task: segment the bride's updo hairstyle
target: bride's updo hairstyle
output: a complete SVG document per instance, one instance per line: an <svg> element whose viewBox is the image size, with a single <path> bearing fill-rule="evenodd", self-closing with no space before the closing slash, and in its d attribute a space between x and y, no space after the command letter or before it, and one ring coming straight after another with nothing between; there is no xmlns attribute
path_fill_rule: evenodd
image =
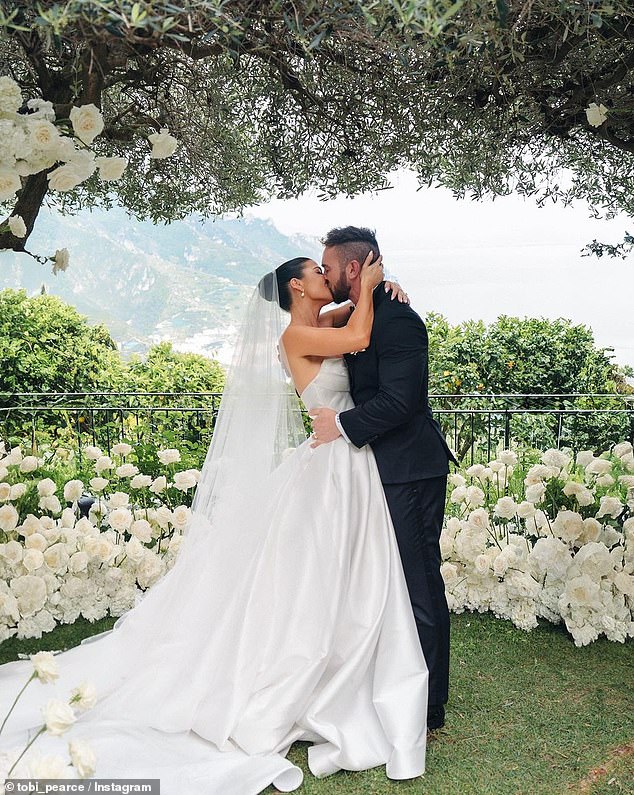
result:
<svg viewBox="0 0 634 795"><path fill-rule="evenodd" d="M268 301L272 301L277 299L281 308L286 311L290 311L292 300L292 294L289 282L293 278L302 279L304 265L309 261L309 257L297 257L281 264L275 271L267 273L259 282L258 287L261 295ZM277 284L277 292L274 288L273 279L275 279Z"/></svg>

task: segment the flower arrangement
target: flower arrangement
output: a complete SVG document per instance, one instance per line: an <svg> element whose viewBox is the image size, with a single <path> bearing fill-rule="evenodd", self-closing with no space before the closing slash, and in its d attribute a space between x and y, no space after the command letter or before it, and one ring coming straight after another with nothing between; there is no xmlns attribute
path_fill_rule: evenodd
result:
<svg viewBox="0 0 634 795"><path fill-rule="evenodd" d="M456 613L466 610L490 611L527 631L537 626L539 617L555 623L563 621L577 646L587 645L603 634L610 640L623 642L634 634L634 455L631 443L623 442L598 456L588 451L548 450L525 473L518 470L518 455L506 449L486 465L476 464L450 477L449 512L441 536L442 571L450 609Z"/></svg>
<svg viewBox="0 0 634 795"><path fill-rule="evenodd" d="M0 613L0 641L13 636L20 638L40 637L60 623L72 623L81 615L91 621L110 615L119 616L134 606L140 594L162 577L173 565L191 512L183 502L196 485L200 472L195 469L176 470L181 454L175 449L158 451L157 456L167 473L152 477L141 473L136 465L125 460L133 450L132 445L122 442L113 447L109 457L96 446L83 450L92 468L88 491L83 480L72 479L59 486L52 477L37 477L45 462L37 456L24 456L19 446L7 452L0 443ZM89 495L93 501L87 516L80 515L79 499ZM29 511L35 500L38 509ZM181 494L182 502L173 496Z"/></svg>
<svg viewBox="0 0 634 795"><path fill-rule="evenodd" d="M70 740L68 744L69 761L59 756L37 754L32 748L37 739L45 732L52 736L61 737L73 726L77 719L77 714L93 707L96 702L96 692L94 686L88 683L83 683L71 691L68 701L64 702L58 699L49 699L42 709L44 723L40 728L28 741L23 749L16 748L0 753L0 795L4 795L5 790L4 783L6 778L87 778L94 775L96 768L96 756L89 743L83 740ZM17 702L28 685L34 680L38 680L43 684L54 682L59 676L56 660L52 652L42 651L30 656L33 667L33 672L14 700L0 726L0 735L4 729Z"/></svg>
<svg viewBox="0 0 634 795"><path fill-rule="evenodd" d="M22 178L47 170L47 178L51 191L66 192L74 189L98 171L100 180L107 182L120 180L129 163L127 158L115 156L97 156L90 148L96 138L105 129L101 110L92 104L71 107L68 119L57 119L53 104L40 98L31 99L25 104L19 85L9 76L4 75L0 77L0 202L11 200L22 187ZM169 158L175 151L179 143L165 127L149 136L148 140L152 147L149 157L153 159ZM5 223L14 237L25 238L28 231L24 219L19 215L11 215ZM53 261L53 273L67 268L69 260L68 250L60 249L51 257L43 258L33 255L36 259Z"/></svg>

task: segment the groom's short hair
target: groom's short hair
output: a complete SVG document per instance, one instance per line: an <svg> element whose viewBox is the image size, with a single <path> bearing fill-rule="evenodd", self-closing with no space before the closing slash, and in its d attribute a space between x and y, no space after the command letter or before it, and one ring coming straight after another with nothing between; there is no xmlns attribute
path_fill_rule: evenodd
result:
<svg viewBox="0 0 634 795"><path fill-rule="evenodd" d="M341 254L341 259L346 261L342 264L355 260L362 264L371 250L373 254L373 261L377 259L380 254L379 247L376 238L375 231L368 228L348 226L331 229L321 241L325 247L337 247Z"/></svg>

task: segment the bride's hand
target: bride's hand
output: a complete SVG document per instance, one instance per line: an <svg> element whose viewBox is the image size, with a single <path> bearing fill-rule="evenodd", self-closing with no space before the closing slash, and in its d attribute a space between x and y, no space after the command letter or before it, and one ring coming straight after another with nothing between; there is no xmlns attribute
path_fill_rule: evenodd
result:
<svg viewBox="0 0 634 795"><path fill-rule="evenodd" d="M403 289L397 282L389 281L385 281L385 289L386 293L392 290L391 300L397 299L399 302L403 302L409 304L410 302L409 298L407 294Z"/></svg>
<svg viewBox="0 0 634 795"><path fill-rule="evenodd" d="M372 263L373 252L370 250L363 264L360 275L361 285L366 286L373 290L375 287L383 281L384 277L382 262L382 256L379 256L376 261Z"/></svg>

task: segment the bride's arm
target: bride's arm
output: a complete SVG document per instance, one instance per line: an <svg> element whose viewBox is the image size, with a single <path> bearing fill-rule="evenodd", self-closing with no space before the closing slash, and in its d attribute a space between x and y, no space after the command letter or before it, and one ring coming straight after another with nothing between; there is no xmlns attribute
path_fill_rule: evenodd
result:
<svg viewBox="0 0 634 795"><path fill-rule="evenodd" d="M374 264L368 264L373 253L370 253L361 271L361 294L355 310L346 325L341 327L316 327L297 325L289 325L283 335L283 344L289 356L335 356L365 348L369 344L374 313L372 292L382 279L381 257Z"/></svg>
<svg viewBox="0 0 634 795"><path fill-rule="evenodd" d="M354 309L354 305L348 301L343 304L335 308L327 310L319 315L319 323L320 327L340 327L346 324L349 320ZM396 282L386 280L384 284L386 292L392 292L391 300L397 300L402 303L404 302L409 304L409 298L401 286Z"/></svg>

